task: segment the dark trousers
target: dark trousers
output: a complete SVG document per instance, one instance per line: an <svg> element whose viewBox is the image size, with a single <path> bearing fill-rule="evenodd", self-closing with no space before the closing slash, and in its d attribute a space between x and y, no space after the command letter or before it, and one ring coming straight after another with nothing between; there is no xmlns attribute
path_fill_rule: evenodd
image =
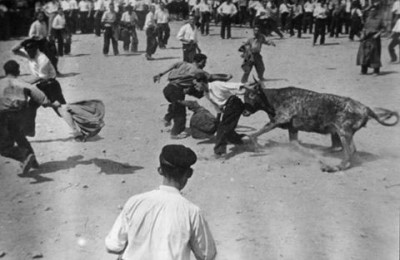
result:
<svg viewBox="0 0 400 260"><path fill-rule="evenodd" d="M287 19L289 15L289 13L285 12L286 13L282 13L280 18L281 26L281 31L284 31L285 32L287 28Z"/></svg>
<svg viewBox="0 0 400 260"><path fill-rule="evenodd" d="M399 45L399 51L400 49L400 33L395 33L392 37L392 38L388 46L389 55L390 55L392 63L393 62L397 61L397 57L395 49L396 46Z"/></svg>
<svg viewBox="0 0 400 260"><path fill-rule="evenodd" d="M101 34L101 19L102 17L104 12L102 11L98 11L95 13L94 22L94 31L96 36L100 36Z"/></svg>
<svg viewBox="0 0 400 260"><path fill-rule="evenodd" d="M354 35L358 36L360 39L361 35L362 27L363 27L361 18L357 16L355 16L351 18L351 24L349 36L349 39L352 40L354 39Z"/></svg>
<svg viewBox="0 0 400 260"><path fill-rule="evenodd" d="M185 100L185 95L182 88L173 84L168 84L163 91L164 96L169 103L167 114L164 117L165 121L173 121L173 126L171 130L171 135L177 135L185 130L186 120L186 107L178 102Z"/></svg>
<svg viewBox="0 0 400 260"><path fill-rule="evenodd" d="M118 55L119 54L118 47L118 43L114 36L114 32L112 27L106 27L104 33L104 41L103 50L103 54L107 55L109 51L110 41L112 42L113 49L114 55Z"/></svg>
<svg viewBox="0 0 400 260"><path fill-rule="evenodd" d="M248 18L246 17L248 17L247 6L240 6L239 9L239 23L242 25L246 24Z"/></svg>
<svg viewBox="0 0 400 260"><path fill-rule="evenodd" d="M136 15L137 13L138 19L138 28L141 30L143 30L143 25L144 27L145 20L147 13L148 12L144 10L142 11L135 11Z"/></svg>
<svg viewBox="0 0 400 260"><path fill-rule="evenodd" d="M208 35L209 33L209 26L211 17L211 13L209 12L203 12L202 15L203 19L202 20L200 30L201 28L201 34L205 34Z"/></svg>
<svg viewBox="0 0 400 260"><path fill-rule="evenodd" d="M135 26L131 27L133 28L125 28L122 30L121 31L121 36L123 40L123 49L128 52L130 44L131 46L131 51L133 52L137 52L138 46L138 39Z"/></svg>
<svg viewBox="0 0 400 260"><path fill-rule="evenodd" d="M193 62L194 57L197 52L197 44L193 43L195 44L183 44L183 61L185 61L191 63Z"/></svg>
<svg viewBox="0 0 400 260"><path fill-rule="evenodd" d="M64 31L66 30L62 29L54 29L54 28L52 29L53 33L52 33L54 37L57 42L57 48L58 56L63 56L64 54Z"/></svg>
<svg viewBox="0 0 400 260"><path fill-rule="evenodd" d="M254 66L257 72L258 77L261 81L262 80L264 76L265 68L262 57L259 53L253 53L254 62L250 62L248 61L242 64L242 68L244 71L241 82L243 83L247 82L251 71L253 67Z"/></svg>
<svg viewBox="0 0 400 260"><path fill-rule="evenodd" d="M160 48L164 48L168 43L168 42L170 35L170 28L168 23L163 23L165 24L160 24L156 25L158 26L157 30L158 34L158 38L159 46Z"/></svg>
<svg viewBox="0 0 400 260"><path fill-rule="evenodd" d="M80 29L82 34L88 33L88 23L89 19L88 16L88 12L80 12L79 15L79 23Z"/></svg>
<svg viewBox="0 0 400 260"><path fill-rule="evenodd" d="M48 58L55 69L58 73L58 62L57 49L53 40L48 41L47 39L40 39L42 40L38 41L38 46L39 50L45 54Z"/></svg>
<svg viewBox="0 0 400 260"><path fill-rule="evenodd" d="M299 15L294 18L293 18L292 22L291 33L294 33L294 31L292 30L296 29L297 31L297 37L300 38L301 38L302 31L303 15L301 14Z"/></svg>
<svg viewBox="0 0 400 260"><path fill-rule="evenodd" d="M259 26L262 33L267 36L270 35L271 32L275 32L280 38L283 38L283 34L282 33L279 29L275 20L271 18L266 18L268 19L256 19L255 24Z"/></svg>
<svg viewBox="0 0 400 260"><path fill-rule="evenodd" d="M306 33L308 28L310 34L312 33L313 29L313 13L311 12L307 12L304 14L303 21L303 33Z"/></svg>
<svg viewBox="0 0 400 260"><path fill-rule="evenodd" d="M242 101L236 96L231 96L226 103L221 122L219 124L217 130L216 139L216 143L214 149L214 153L219 154L226 153L226 147L229 142L235 144L241 144L242 142L241 137L243 136L238 134L235 130L238 124L241 115L244 109L244 105Z"/></svg>
<svg viewBox="0 0 400 260"><path fill-rule="evenodd" d="M226 34L228 39L231 38L231 19L230 15L222 15L221 20L221 32L220 34L222 39L225 39L225 31L227 32Z"/></svg>
<svg viewBox="0 0 400 260"><path fill-rule="evenodd" d="M155 26L151 26L146 29L147 46L146 47L146 54L150 56L154 54L156 51L158 43L157 40L157 30Z"/></svg>
<svg viewBox="0 0 400 260"><path fill-rule="evenodd" d="M71 13L70 21L71 25L70 23L71 28L69 29L71 29L71 33L74 34L76 33L78 25L78 11L76 10L72 10Z"/></svg>
<svg viewBox="0 0 400 260"><path fill-rule="evenodd" d="M337 16L333 16L332 18L330 30L330 37L336 36L335 37L337 38L341 32L342 26L342 22L343 22L341 17Z"/></svg>
<svg viewBox="0 0 400 260"><path fill-rule="evenodd" d="M25 109L21 111L15 112L6 112L0 113L0 155L22 162L26 159L29 154L34 154L33 149L26 137L23 130L24 115Z"/></svg>
<svg viewBox="0 0 400 260"><path fill-rule="evenodd" d="M325 42L325 35L326 19L316 19L315 23L315 27L313 43L316 44L318 38L320 35L320 44L324 44Z"/></svg>

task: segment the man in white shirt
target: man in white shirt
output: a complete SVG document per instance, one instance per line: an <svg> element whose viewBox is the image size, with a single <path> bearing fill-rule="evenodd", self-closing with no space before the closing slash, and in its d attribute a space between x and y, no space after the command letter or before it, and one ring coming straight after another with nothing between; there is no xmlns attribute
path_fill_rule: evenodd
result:
<svg viewBox="0 0 400 260"><path fill-rule="evenodd" d="M168 40L170 36L169 17L169 13L167 9L166 10L165 5L162 1L159 5L159 10L157 10L155 14L155 18L157 26L158 36L158 40L160 49L165 49L167 44L168 44Z"/></svg>
<svg viewBox="0 0 400 260"><path fill-rule="evenodd" d="M57 46L58 56L63 56L64 54L64 36L65 32L66 22L64 14L63 9L60 7L58 11L58 14L54 17L52 27L52 34L57 41Z"/></svg>
<svg viewBox="0 0 400 260"><path fill-rule="evenodd" d="M155 6L151 5L149 11L146 16L144 27L144 29L146 33L147 43L146 48L146 52L145 56L147 60L153 60L152 56L155 52L157 48L158 43L157 40L157 34L155 18Z"/></svg>
<svg viewBox="0 0 400 260"><path fill-rule="evenodd" d="M190 14L188 22L180 28L177 35L177 39L182 42L183 46L183 61L189 62L189 63L193 62L194 55L197 53L201 53L201 51L198 45L198 31L194 23L194 16Z"/></svg>
<svg viewBox="0 0 400 260"><path fill-rule="evenodd" d="M397 57L395 49L395 48L398 44L400 48L400 17L396 19L398 20L397 21L394 27L393 27L391 35L390 34L391 40L388 46L389 55L390 55L392 64L393 63L396 62L398 57Z"/></svg>
<svg viewBox="0 0 400 260"><path fill-rule="evenodd" d="M96 36L100 37L101 33L101 19L103 15L105 10L105 6L103 0L96 0L93 2L94 18L94 31Z"/></svg>
<svg viewBox="0 0 400 260"><path fill-rule="evenodd" d="M217 126L216 143L214 147L214 152L216 156L226 155L227 151L227 144L230 143L237 145L242 145L247 137L243 134L238 134L235 129L244 110L244 104L240 98L236 95L243 95L245 91L245 88L249 86L248 83L239 83L219 81L208 82L208 76L204 73L198 73L195 77L194 81L196 85L195 88L199 91L203 91L205 96L212 104L218 114L223 113L221 121ZM220 115L217 116L219 119Z"/></svg>
<svg viewBox="0 0 400 260"><path fill-rule="evenodd" d="M91 3L87 0L81 0L78 5L79 7L79 19L81 34L84 34L89 33L89 19L91 15Z"/></svg>
<svg viewBox="0 0 400 260"><path fill-rule="evenodd" d="M71 33L75 34L78 26L78 16L79 8L76 0L68 0L70 5L70 10L71 28Z"/></svg>
<svg viewBox="0 0 400 260"><path fill-rule="evenodd" d="M225 29L227 32L227 38L230 39L231 37L231 25L233 18L236 14L237 10L236 6L232 3L232 0L227 0L221 4L218 8L217 10L221 17L221 38L225 40Z"/></svg>
<svg viewBox="0 0 400 260"><path fill-rule="evenodd" d="M197 259L208 260L214 260L216 256L216 247L207 223L199 207L184 198L180 192L186 185L193 172L192 165L197 161L197 156L191 149L181 145L167 145L162 148L159 158L160 164L158 171L163 177L163 181L159 189L133 196L127 202L115 222L105 241L106 248L111 253L121 254L124 260L144 259L149 260L190 260L191 250Z"/></svg>
<svg viewBox="0 0 400 260"><path fill-rule="evenodd" d="M123 47L124 50L127 51L129 50L129 46L131 43L131 52L137 52L138 48L138 39L136 31L136 26L138 22L138 18L131 5L129 5L125 7L125 11L122 15L120 23L123 29L121 31L121 36L124 42ZM132 37L132 42L131 40Z"/></svg>

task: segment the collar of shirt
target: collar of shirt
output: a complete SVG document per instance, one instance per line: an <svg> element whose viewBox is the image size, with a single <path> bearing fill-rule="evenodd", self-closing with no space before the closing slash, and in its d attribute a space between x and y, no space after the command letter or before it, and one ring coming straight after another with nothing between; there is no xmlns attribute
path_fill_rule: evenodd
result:
<svg viewBox="0 0 400 260"><path fill-rule="evenodd" d="M159 190L171 193L173 193L181 195L181 193L177 188L170 186L164 185L160 185L159 188Z"/></svg>

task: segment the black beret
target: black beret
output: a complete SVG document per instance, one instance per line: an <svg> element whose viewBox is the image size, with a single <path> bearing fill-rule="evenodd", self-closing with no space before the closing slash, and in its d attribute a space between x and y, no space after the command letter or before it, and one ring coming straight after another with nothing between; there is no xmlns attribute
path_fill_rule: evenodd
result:
<svg viewBox="0 0 400 260"><path fill-rule="evenodd" d="M160 164L162 164L174 167L184 168L188 168L192 165L197 161L197 157L195 153L189 148L186 147L182 145L167 145L162 148L162 150L160 156Z"/></svg>

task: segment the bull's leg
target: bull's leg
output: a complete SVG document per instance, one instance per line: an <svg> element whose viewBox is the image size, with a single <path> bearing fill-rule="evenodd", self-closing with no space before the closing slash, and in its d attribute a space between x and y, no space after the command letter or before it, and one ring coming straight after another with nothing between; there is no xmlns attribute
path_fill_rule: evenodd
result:
<svg viewBox="0 0 400 260"><path fill-rule="evenodd" d="M350 152L351 156L352 155L356 152L356 147L354 143L353 136L351 136L349 140Z"/></svg>
<svg viewBox="0 0 400 260"><path fill-rule="evenodd" d="M298 142L298 131L292 128L289 128L288 133L289 131L289 141L292 142Z"/></svg>
<svg viewBox="0 0 400 260"><path fill-rule="evenodd" d="M351 149L351 145L350 143L352 139L352 135L347 135L339 134L339 137L343 147L343 158L340 164L336 166L330 166L325 164L321 167L322 171L331 172L341 171L349 168L351 164L350 162L352 153Z"/></svg>
<svg viewBox="0 0 400 260"><path fill-rule="evenodd" d="M328 149L334 152L342 151L342 145L339 135L336 133L332 133L331 136L331 140L332 144L330 148Z"/></svg>

